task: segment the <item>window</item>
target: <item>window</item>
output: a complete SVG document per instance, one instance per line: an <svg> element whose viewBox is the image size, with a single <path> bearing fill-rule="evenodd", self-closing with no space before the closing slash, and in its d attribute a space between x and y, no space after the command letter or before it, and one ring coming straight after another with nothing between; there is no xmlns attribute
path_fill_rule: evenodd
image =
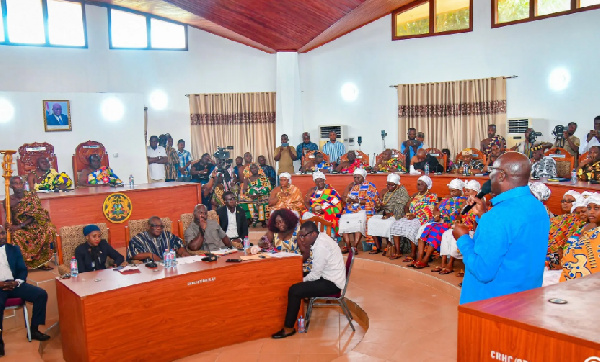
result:
<svg viewBox="0 0 600 362"><path fill-rule="evenodd" d="M429 0L410 4L400 8L392 13L393 40L455 33L472 31L472 0Z"/></svg>
<svg viewBox="0 0 600 362"><path fill-rule="evenodd" d="M156 18L146 14L137 13L113 8L109 8L109 17L110 47L117 49L158 49L187 50L187 28L183 25Z"/></svg>
<svg viewBox="0 0 600 362"><path fill-rule="evenodd" d="M4 13L0 20L0 44L14 45L62 46L83 47L87 46L84 21L84 9L82 3L60 0L0 0L0 6Z"/></svg>
<svg viewBox="0 0 600 362"><path fill-rule="evenodd" d="M511 24L531 21L548 17L569 14L576 12L600 8L600 0L492 0L492 17L493 21L492 26L495 27Z"/></svg>

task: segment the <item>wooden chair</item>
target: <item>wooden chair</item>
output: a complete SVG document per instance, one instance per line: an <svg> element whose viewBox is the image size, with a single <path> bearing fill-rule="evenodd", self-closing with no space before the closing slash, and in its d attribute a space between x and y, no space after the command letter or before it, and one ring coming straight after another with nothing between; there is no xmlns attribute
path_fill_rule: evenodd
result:
<svg viewBox="0 0 600 362"><path fill-rule="evenodd" d="M483 163L485 166L487 163L486 156L479 149L473 148L466 148L461 151L461 152L457 154L456 158L455 158L457 163L464 160L467 157L471 157L472 153L473 154L477 155L476 159L480 159Z"/></svg>
<svg viewBox="0 0 600 362"><path fill-rule="evenodd" d="M369 164L369 155L362 152L363 151L358 150L354 150L355 154L356 154L356 158L361 160L361 161L364 166L368 166ZM348 161L348 158L347 153L340 157L340 163L346 161Z"/></svg>
<svg viewBox="0 0 600 362"><path fill-rule="evenodd" d="M307 160L310 159L314 159L314 155L316 152L320 152L323 156L324 161L329 162L330 162L330 160L329 155L325 154L324 153L319 151L314 150L308 152L304 155L302 157L302 165L304 165Z"/></svg>
<svg viewBox="0 0 600 362"><path fill-rule="evenodd" d="M426 150L427 154L437 158L439 163L444 166L444 172L446 172L447 168L447 155L443 153L439 149L435 148L429 148L427 149Z"/></svg>
<svg viewBox="0 0 600 362"><path fill-rule="evenodd" d="M557 177L564 178L571 178L571 172L575 166L575 158L563 148L554 147L547 150L544 155L551 157L555 160L556 164L557 173Z"/></svg>
<svg viewBox="0 0 600 362"><path fill-rule="evenodd" d="M579 156L579 165L584 161L587 159L588 153L588 152L585 153Z"/></svg>
<svg viewBox="0 0 600 362"><path fill-rule="evenodd" d="M100 155L101 159L101 165L104 166L109 167L109 162L108 155L104 146L102 143L95 141L87 141L80 144L75 148L75 153L72 157L73 169L73 176L74 186L78 185L78 181L79 173L85 168L89 166L89 157L94 154Z"/></svg>
<svg viewBox="0 0 600 362"><path fill-rule="evenodd" d="M54 153L54 146L45 142L40 143L36 142L32 143L26 143L18 148L18 152L19 156L17 160L18 176L25 176L33 172L37 167L37 160L41 157L47 157L53 169L58 170L56 155Z"/></svg>
<svg viewBox="0 0 600 362"><path fill-rule="evenodd" d="M335 239L336 239L336 233L332 222L326 220L320 216L316 215L314 215L314 216L310 218L305 220L301 220L301 224L307 221L311 221L315 223L317 226L320 232L323 232Z"/></svg>
<svg viewBox="0 0 600 362"><path fill-rule="evenodd" d="M391 149L392 153L392 158L403 157L402 153L399 150L395 149ZM376 156L375 160L375 164L378 164L381 160L383 158L383 154L385 151Z"/></svg>
<svg viewBox="0 0 600 362"><path fill-rule="evenodd" d="M84 225L77 225L61 227L57 236L58 256L59 265L58 267L60 275L70 273L70 260L75 254L75 248L86 241L83 233L83 229L87 224ZM105 223L96 224L100 229L102 239L105 239L110 245L111 241L111 235L109 229ZM110 262L107 258L107 265L112 265L112 259Z"/></svg>

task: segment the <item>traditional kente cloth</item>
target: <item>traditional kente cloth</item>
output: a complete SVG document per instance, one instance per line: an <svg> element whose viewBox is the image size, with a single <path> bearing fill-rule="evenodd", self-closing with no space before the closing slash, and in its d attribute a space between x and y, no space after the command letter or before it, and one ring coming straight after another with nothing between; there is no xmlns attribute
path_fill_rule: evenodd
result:
<svg viewBox="0 0 600 362"><path fill-rule="evenodd" d="M353 232L356 232L360 231L364 235L368 235L368 231L366 225L366 223L374 213L375 209L376 201L379 200L379 195L378 191L373 183L366 181L359 185L354 185L348 194L348 197L356 199L359 201L366 201L365 205L361 205L360 203L347 203L345 209L345 214L340 217L340 233L351 232L353 231L343 231L344 230L350 230L348 227L352 228L349 222L362 221L362 216L351 216L349 214L354 214L364 210L366 219L364 224L361 224L361 229ZM372 240L371 236L367 236L368 241ZM360 217L359 221L356 217Z"/></svg>
<svg viewBox="0 0 600 362"><path fill-rule="evenodd" d="M275 187L276 183L276 177L277 175L275 170L272 166L268 165L263 165L265 166L260 166L260 167L263 171L265 175L269 180L269 183L270 181L272 187Z"/></svg>
<svg viewBox="0 0 600 362"><path fill-rule="evenodd" d="M313 216L316 210L320 208L322 212L320 216L327 221L331 222L336 233L338 232L338 224L342 209L342 202L341 204L342 197L330 185L326 184L323 190L316 189L311 195L310 200L311 205L309 211L303 215L303 219L307 219Z"/></svg>
<svg viewBox="0 0 600 362"><path fill-rule="evenodd" d="M55 243L56 227L51 223L48 211L43 208L40 201L35 192L31 192L25 191L24 196L11 210L13 217L12 222L14 226L23 223L31 217L34 221L22 229L11 232L12 243L20 247L25 263L28 268L34 269L47 263L52 257L52 253L50 247L51 243Z"/></svg>
<svg viewBox="0 0 600 362"><path fill-rule="evenodd" d="M71 187L73 183L69 176L63 172L59 173L54 169L50 168L43 177L37 177L37 174L34 173L35 179L41 181L34 183L34 188L36 191L41 190L53 190L58 189L64 185L66 189Z"/></svg>
<svg viewBox="0 0 600 362"><path fill-rule="evenodd" d="M222 197L223 193L227 191L225 186L223 185L217 185L213 191L213 193L211 197L212 203L217 205L217 207L220 207L225 205ZM229 188L229 191L233 192L236 199L238 198L239 188L239 187L236 183L233 187Z"/></svg>
<svg viewBox="0 0 600 362"><path fill-rule="evenodd" d="M564 252L562 260L563 270L560 280L561 282L572 279L580 278L600 271L599 263L600 259L600 227L593 228L580 234L576 233L573 237L569 238L568 245Z"/></svg>
<svg viewBox="0 0 600 362"><path fill-rule="evenodd" d="M506 141L505 138L499 135L494 135L496 136L492 137L490 141L483 146L485 147L481 150L486 156L490 154L492 146L495 145L501 148L506 145Z"/></svg>
<svg viewBox="0 0 600 362"><path fill-rule="evenodd" d="M277 195L278 200L276 204L269 209L272 211L285 208L290 210L295 211L300 215L306 210L302 194L299 188L292 184L290 184L285 188L280 186Z"/></svg>
<svg viewBox="0 0 600 362"><path fill-rule="evenodd" d="M576 214L565 214L556 216L550 219L549 243L548 248L548 253L551 254L556 253L565 246L568 238L572 236L586 224L586 221L579 219Z"/></svg>
<svg viewBox="0 0 600 362"><path fill-rule="evenodd" d="M139 254L150 253L154 254L158 256L162 256L166 249L172 249L176 251L184 246L183 240L168 231L164 231L157 237L153 237L149 232L145 231L134 236L130 241L126 251L127 256L127 260L131 260L135 256Z"/></svg>
<svg viewBox="0 0 600 362"><path fill-rule="evenodd" d="M166 146L166 152L168 160L165 166L165 179L169 180L173 180L177 179L178 175L178 169L180 161L178 154L176 149L170 146Z"/></svg>
<svg viewBox="0 0 600 362"><path fill-rule="evenodd" d="M341 169L341 172L353 173L357 168L362 168L362 164L361 160L357 158L358 159L355 159L353 163L352 163L347 167Z"/></svg>
<svg viewBox="0 0 600 362"><path fill-rule="evenodd" d="M440 246L443 233L451 228L452 224L448 223L431 223L425 227L425 231L421 234L420 238L425 241L425 243L434 247L438 251L440 250Z"/></svg>
<svg viewBox="0 0 600 362"><path fill-rule="evenodd" d="M106 166L103 166L97 170L96 170L88 175L88 183L92 185L101 185L103 184L116 185L123 184L120 178L115 174L111 168Z"/></svg>
<svg viewBox="0 0 600 362"><path fill-rule="evenodd" d="M321 163L311 166L308 171L311 172L326 170L329 170L331 173L333 170L333 168L330 163L329 163L324 160Z"/></svg>
<svg viewBox="0 0 600 362"><path fill-rule="evenodd" d="M406 172L406 169L403 163L399 158L395 157L394 158L390 158L389 160L381 162L378 166L377 171L384 172Z"/></svg>
<svg viewBox="0 0 600 362"><path fill-rule="evenodd" d="M585 165L579 168L577 172L578 179L582 181L589 181L591 180L600 181L600 161L596 161L596 162Z"/></svg>
<svg viewBox="0 0 600 362"><path fill-rule="evenodd" d="M239 206L245 211L247 219L253 218L259 221L266 221L268 216L267 213L269 194L271 190L271 184L260 167L258 169L259 177L252 182L248 176L248 189L245 194L241 193L239 198L240 202ZM244 171L244 175L246 178L246 172L250 173L248 166ZM255 199L249 198L253 195L257 195L259 197Z"/></svg>
<svg viewBox="0 0 600 362"><path fill-rule="evenodd" d="M442 200L439 205L438 208L440 212L440 216L443 221L448 223L452 223L456 222L462 210L466 205L467 197L461 196L453 197Z"/></svg>
<svg viewBox="0 0 600 362"><path fill-rule="evenodd" d="M383 206L383 214L393 213L393 216L387 219L383 219L383 215L374 215L368 222L369 236L378 236L387 238L391 237L390 231L393 224L396 220L402 218L404 215L404 208L410 199L408 193L403 185L399 185L393 192L388 192L384 194L382 202Z"/></svg>
<svg viewBox="0 0 600 362"><path fill-rule="evenodd" d="M423 195L418 194L414 197L409 206L409 212L415 215L415 218L411 220L404 218L397 220L392 226L390 232L392 236L402 236L407 238L417 245L419 236L418 233L419 228L424 224L431 221L433 218L433 209L437 200L437 195L428 192Z"/></svg>

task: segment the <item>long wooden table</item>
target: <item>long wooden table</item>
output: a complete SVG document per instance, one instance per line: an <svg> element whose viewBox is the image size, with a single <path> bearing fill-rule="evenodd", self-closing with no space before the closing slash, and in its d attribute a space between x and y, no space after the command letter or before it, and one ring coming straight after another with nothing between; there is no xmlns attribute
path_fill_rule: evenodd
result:
<svg viewBox="0 0 600 362"><path fill-rule="evenodd" d="M120 223L113 223L107 220L103 213L103 204L106 197L113 193L123 193L130 198L133 206L129 220L146 219L154 215L162 217L169 217L174 224L172 232L178 234L176 223L182 213L191 213L194 207L200 202L200 184L172 182L168 183L140 184L132 189L128 186L115 188L109 187L92 187L78 188L70 192L50 193L38 193L40 199L44 208L49 211L51 219L58 229L63 226L97 223L106 223L111 232L111 243L113 247L121 247L126 245L125 234L125 226L128 222Z"/></svg>
<svg viewBox="0 0 600 362"><path fill-rule="evenodd" d="M266 337L283 327L289 286L302 280L301 256L297 256L231 263L225 263L226 256L213 263L202 262L180 265L168 271L160 266L156 272L140 265L141 273L124 275L112 270L106 270L81 274L75 279L56 279L57 294L64 360L69 362L108 361L168 361L228 345ZM231 258L238 258L237 254L231 254Z"/></svg>
<svg viewBox="0 0 600 362"><path fill-rule="evenodd" d="M543 361L547 362L584 361L595 362L600 361L600 315L597 311L600 294L600 274L595 274L580 279L523 292L459 306L458 333L458 361L499 361L523 362ZM552 298L567 300L568 304L554 304L547 301ZM587 359L595 355L597 359Z"/></svg>
<svg viewBox="0 0 600 362"><path fill-rule="evenodd" d="M587 182L579 182L573 186L570 182L547 182L546 184L551 191L551 197L546 203L550 209L555 214L562 214L561 203L562 197L565 192L571 189L581 192L585 191L600 192L600 185ZM478 181L482 184L489 179L487 176L477 176L465 177L460 175L450 174L435 175L429 174L433 182L432 191L440 196L446 196L450 194L447 185L453 179L458 177L463 180L469 180L473 179ZM339 192L342 193L351 181L353 183L353 175L349 174L328 174L326 177L326 182ZM302 175L293 175L292 180L293 184L300 188L304 196L309 190L315 186L311 174L304 174ZM373 182L381 193L385 189L386 185L387 173L367 174L367 181ZM417 192L416 183L420 175L410 175L406 174L401 176L401 182L410 194Z"/></svg>

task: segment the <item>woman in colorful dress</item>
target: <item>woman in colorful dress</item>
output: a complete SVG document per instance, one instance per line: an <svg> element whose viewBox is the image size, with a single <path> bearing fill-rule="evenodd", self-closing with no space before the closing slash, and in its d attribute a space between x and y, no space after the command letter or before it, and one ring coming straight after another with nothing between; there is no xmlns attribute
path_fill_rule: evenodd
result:
<svg viewBox="0 0 600 362"><path fill-rule="evenodd" d="M393 157L392 158L393 154L391 149L386 149L382 154L380 159L374 167L375 170L379 172L406 172L406 169L401 159L397 157Z"/></svg>
<svg viewBox="0 0 600 362"><path fill-rule="evenodd" d="M280 185L272 190L270 196L268 203L271 211L282 209L288 209L296 212L299 218L306 210L301 192L299 188L292 184L291 174L284 172L279 175L279 181Z"/></svg>
<svg viewBox="0 0 600 362"><path fill-rule="evenodd" d="M550 219L550 225L547 260L548 264L550 270L558 270L562 269L562 262L563 251L567 241L571 237L587 223L587 215L582 219L578 214L574 213L575 209L579 206L584 206L584 200L580 194L573 190L569 190L562 196L561 205L564 214L556 216Z"/></svg>
<svg viewBox="0 0 600 362"><path fill-rule="evenodd" d="M252 223L255 228L258 221L259 221L266 226L268 201L271 188L270 183L263 171L256 163L251 163L249 167L244 170L244 180L241 192L239 197L240 201L239 205L246 213L247 219L252 222Z"/></svg>
<svg viewBox="0 0 600 362"><path fill-rule="evenodd" d="M57 189L62 190L68 189L73 185L72 181L66 173L62 172L60 173L51 167L49 160L45 157L41 157L37 159L36 164L37 168L28 175L28 184L31 191L48 190L53 191Z"/></svg>
<svg viewBox="0 0 600 362"><path fill-rule="evenodd" d="M390 259L397 256L398 251L390 246L391 235L390 233L391 227L395 221L403 217L405 213L406 204L411 200L405 187L400 182L400 175L393 173L387 175L387 187L382 197L382 201L376 205L380 212L380 214L374 216L368 221L367 225L369 230L368 234L374 238L376 249L371 252L371 254L376 254L380 252L382 248L382 237L388 247ZM384 257L386 252L384 251Z"/></svg>
<svg viewBox="0 0 600 362"><path fill-rule="evenodd" d="M368 240L372 239L368 236L367 229L367 222L374 214L376 205L379 203L379 194L374 184L365 180L367 173L364 169L359 168L354 171L354 182L350 183L344 192L344 196L346 203L345 212L341 217L339 223L339 232L342 236L345 245L342 249L342 253L348 253L348 247L354 245L355 249L364 234Z"/></svg>
<svg viewBox="0 0 600 362"><path fill-rule="evenodd" d="M361 160L356 157L356 153L353 151L349 151L347 154L347 161L341 161L339 165L337 166L336 170L337 172L346 173L354 173L354 171L363 167L362 162Z"/></svg>
<svg viewBox="0 0 600 362"><path fill-rule="evenodd" d="M443 200L437 205L433 212L434 218L434 222L426 226L420 236L418 243L418 259L414 267L420 269L428 266L428 262L434 250L440 251L440 247L443 233L451 229L454 223L461 220L460 215L462 209L466 206L467 198L463 194L464 183L459 179L453 179L447 186L449 187L450 197ZM442 266L432 269L431 272L437 272L441 274L448 274L454 271L447 267L447 256L442 256Z"/></svg>
<svg viewBox="0 0 600 362"><path fill-rule="evenodd" d="M587 157L581 164L577 172L578 179L581 181L600 181L600 146L597 140L593 138L589 143L590 146Z"/></svg>
<svg viewBox="0 0 600 362"><path fill-rule="evenodd" d="M53 254L51 248L51 244L55 243L56 227L51 223L49 214L42 206L40 201L35 192L24 191L24 183L19 176L10 178L10 186L14 193L10 198L11 225L7 225L7 230L10 231L12 243L19 246L23 255L24 261L28 268L35 269L51 270L53 268L46 264L51 260Z"/></svg>
<svg viewBox="0 0 600 362"><path fill-rule="evenodd" d="M570 238L567 247L564 251L562 262L563 269L560 281L562 282L583 277L600 271L600 194L596 193L586 199L588 222L581 230Z"/></svg>
<svg viewBox="0 0 600 362"><path fill-rule="evenodd" d="M216 174L216 178L215 185L211 198L212 209L216 210L220 207L225 205L223 198L223 194L228 191L230 191L234 193L236 199L239 192L239 186L237 183L237 178L230 167L225 173L220 172Z"/></svg>
<svg viewBox="0 0 600 362"><path fill-rule="evenodd" d="M316 186L309 190L305 198L305 204L308 210L302 216L302 220L307 220L316 215L321 217L331 223L336 235L337 235L339 219L342 211L342 198L337 191L328 184L326 184L326 177L323 172L317 171L312 174L313 180Z"/></svg>
<svg viewBox="0 0 600 362"><path fill-rule="evenodd" d="M122 185L123 183L110 167L104 166L101 165L101 159L99 155L95 154L89 156L89 166L81 171L81 175L78 180L78 186L96 187L99 186L113 186Z"/></svg>
<svg viewBox="0 0 600 362"><path fill-rule="evenodd" d="M432 180L428 176L424 175L417 180L417 188L418 192L414 194L411 198L410 204L407 206L408 212L405 217L395 221L391 228L390 232L393 237L396 251L399 254L391 259L397 259L401 256L400 237L408 238L411 242L411 256L404 259L403 262L410 262L413 267L416 258L418 238L418 229L424 224L433 221L433 210L437 201L437 195L430 192L432 185Z"/></svg>

